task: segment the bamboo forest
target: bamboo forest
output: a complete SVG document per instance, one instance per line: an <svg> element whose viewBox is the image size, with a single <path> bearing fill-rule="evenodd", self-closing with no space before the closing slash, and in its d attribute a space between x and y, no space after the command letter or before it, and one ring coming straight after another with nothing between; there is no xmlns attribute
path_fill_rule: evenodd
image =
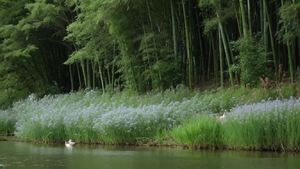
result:
<svg viewBox="0 0 300 169"><path fill-rule="evenodd" d="M216 161L230 161L231 156L241 156L252 165L250 161L274 155L266 154L257 155L251 151L292 152L300 152L300 0L0 0L0 169L21 168L33 169L37 166L49 163L49 168L69 168L86 168L89 162L91 168L97 168L100 162L95 159L95 154L91 154L90 149L104 153L101 163L109 164L103 168L147 168L151 162L157 168L195 168L201 161L190 161L186 159L201 157L210 158ZM279 162L284 157L278 156L278 168L297 168L300 155L286 155L290 163ZM201 168L236 168L228 163L209 163ZM157 159L177 158L173 154L182 154L183 159L171 164L165 159L161 164ZM108 162L109 154L115 154L124 166ZM273 165L273 161L259 161L256 168L261 169ZM21 153L38 157L32 164L23 156L17 155ZM22 165L14 163L9 154L13 150ZM124 152L129 152L125 156L133 161L134 167L122 159ZM62 159L59 164L48 151L54 152ZM35 150L45 154L45 159L40 159ZM78 158L78 164L72 162L65 164L71 158ZM184 148L179 150L174 149L168 150L169 146ZM137 157L149 154L146 159L141 160ZM196 155L183 149L196 150ZM208 150L224 150L206 154ZM232 155L226 150L237 150ZM66 155L64 149L73 150ZM248 150L244 155L238 150ZM135 146L146 146L142 150ZM79 157L84 154L90 159ZM154 153L161 150L162 154ZM102 145L113 146L108 148Z"/></svg>

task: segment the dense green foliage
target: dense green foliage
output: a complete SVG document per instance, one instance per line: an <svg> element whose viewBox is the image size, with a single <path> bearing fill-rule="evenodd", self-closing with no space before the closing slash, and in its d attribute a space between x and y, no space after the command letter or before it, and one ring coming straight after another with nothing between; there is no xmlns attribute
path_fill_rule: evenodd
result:
<svg viewBox="0 0 300 169"><path fill-rule="evenodd" d="M300 44L299 40L300 4L299 0L246 0L109 0L20 0L16 1L0 0L0 104L2 108L32 93L42 94L90 88L98 88L106 91L127 89L141 93L153 90L162 90L182 84L194 88L213 83L220 86L240 84L255 86L259 84L261 79L266 79L277 84L290 78L292 82L296 81L300 63Z"/></svg>
<svg viewBox="0 0 300 169"><path fill-rule="evenodd" d="M65 43L62 40L66 33L67 18L63 18L70 9L66 8L62 8L60 1L51 3L47 3L46 1L32 1L28 0L14 1L0 0L0 17L2 18L0 22L0 72L1 76L0 85L0 106L7 106L13 101L17 100L26 96L33 92L41 94L58 91L58 87L65 83L65 79L68 79L68 74L65 73L64 69L67 69L61 63L68 58L68 54Z"/></svg>
<svg viewBox="0 0 300 169"><path fill-rule="evenodd" d="M25 100L15 103L12 108L5 111L0 112L0 134L14 134L24 140L40 142L60 142L69 138L75 139L77 142L92 143L121 144L129 143L134 144L147 143L154 140L156 137L163 138L164 134L181 124L188 124L188 131L187 135L181 129L177 129L177 136L182 139L182 143L194 145L202 143L206 146L219 146L221 138L210 135L219 132L219 124L215 117L207 117L207 114L212 114L229 111L235 106L240 105L254 103L264 99L289 98L291 94L296 93L293 88L284 88L276 90L270 89L249 89L243 88L228 89L226 90L199 92L193 92L185 88L179 88L158 93L151 93L139 96L124 92L112 95L108 93L101 95L101 91L79 92L61 95L49 96L39 99L32 95ZM216 132L210 132L200 138L197 136L211 130ZM202 115L194 120L184 122L191 118Z"/></svg>

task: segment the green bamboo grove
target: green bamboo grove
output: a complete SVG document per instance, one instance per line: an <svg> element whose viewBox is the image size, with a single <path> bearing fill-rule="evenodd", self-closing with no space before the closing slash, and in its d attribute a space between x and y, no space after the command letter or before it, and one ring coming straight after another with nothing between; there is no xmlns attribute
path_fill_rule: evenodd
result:
<svg viewBox="0 0 300 169"><path fill-rule="evenodd" d="M127 89L141 93L153 90L162 90L182 84L194 88L207 84L224 87L237 85L256 86L266 81L277 83L288 81L292 83L297 80L300 63L300 0L145 0L20 0L16 1L6 0L0 0L0 105L6 105L33 92L43 94L47 93L64 92L83 89L99 89L105 92L109 90L122 90Z"/></svg>

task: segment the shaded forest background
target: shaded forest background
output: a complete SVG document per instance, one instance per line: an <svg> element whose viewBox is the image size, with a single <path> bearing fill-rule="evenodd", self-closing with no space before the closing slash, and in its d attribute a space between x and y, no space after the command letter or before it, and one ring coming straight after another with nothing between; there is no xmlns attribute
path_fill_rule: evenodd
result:
<svg viewBox="0 0 300 169"><path fill-rule="evenodd" d="M162 90L182 84L192 88L198 88L206 85L223 86L245 85L251 87L259 85L279 84L284 81L295 82L298 78L300 62L300 0L294 0L125 0L0 0L0 107L5 107L31 93L36 93L40 95L86 89L100 89L104 92L128 90L140 93L155 90Z"/></svg>

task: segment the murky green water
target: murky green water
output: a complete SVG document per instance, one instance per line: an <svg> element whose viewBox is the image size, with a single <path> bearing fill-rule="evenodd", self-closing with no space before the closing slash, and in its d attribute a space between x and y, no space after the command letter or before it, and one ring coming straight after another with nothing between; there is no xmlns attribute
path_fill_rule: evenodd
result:
<svg viewBox="0 0 300 169"><path fill-rule="evenodd" d="M86 146L75 146L72 150L68 149L63 146L55 146L35 145L22 143L6 142L0 142L0 164L4 164L4 169L299 169L300 165L300 155L294 154L288 154L241 152L220 152L196 151L167 148L148 148L118 147L106 147L96 146L92 147Z"/></svg>

